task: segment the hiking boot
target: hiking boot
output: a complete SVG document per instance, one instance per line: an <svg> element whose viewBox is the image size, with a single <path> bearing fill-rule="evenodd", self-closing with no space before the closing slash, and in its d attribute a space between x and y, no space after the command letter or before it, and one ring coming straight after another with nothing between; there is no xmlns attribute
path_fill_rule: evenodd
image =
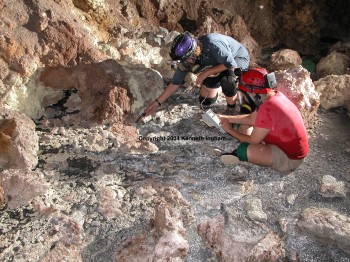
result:
<svg viewBox="0 0 350 262"><path fill-rule="evenodd" d="M237 150L235 150L231 153L226 153L222 154L220 158L221 162L225 165L236 165L240 163L240 161L237 156Z"/></svg>

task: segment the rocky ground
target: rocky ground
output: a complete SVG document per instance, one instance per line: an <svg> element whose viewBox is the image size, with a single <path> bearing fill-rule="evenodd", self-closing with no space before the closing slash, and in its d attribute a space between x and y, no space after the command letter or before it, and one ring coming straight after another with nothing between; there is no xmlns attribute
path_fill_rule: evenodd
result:
<svg viewBox="0 0 350 262"><path fill-rule="evenodd" d="M350 261L349 166L350 145L349 132L350 93L349 58L350 50L348 30L350 5L344 0L310 1L292 1L283 5L271 0L250 1L236 0L234 6L230 0L177 1L51 0L5 0L0 3L0 261L32 262L77 261L172 261ZM237 141L200 121L202 112L197 103L197 90L182 88L167 101L155 115L135 125L136 114L162 92L165 81L172 77L173 71L166 63L171 41L177 33L188 30L196 36L216 31L230 35L245 45L251 54L251 65L260 64L275 72L279 88L297 105L310 129L310 153L303 165L290 174L282 174L273 170L245 163L232 167L222 166L217 151L230 151L238 145ZM212 110L219 112L224 108L223 98Z"/></svg>
<svg viewBox="0 0 350 262"><path fill-rule="evenodd" d="M131 154L115 150L106 126L90 128L59 128L49 129L39 124L37 130L40 140L39 166L36 170L45 174L41 184L48 187L45 194L35 198L31 203L16 209L7 208L0 211L1 236L0 245L0 261L176 261L241 261L247 258L257 243L264 245L262 239L272 232L276 235L276 241L271 241L263 248L271 253L270 260L285 261L350 261L350 256L345 252L348 247L349 234L340 231L349 230L350 198L341 188L330 197L322 196L321 181L326 174L332 176L348 190L350 183L350 119L342 109L318 113L318 123L315 129L310 130L310 153L301 167L289 174L282 174L271 169L249 164L226 167L220 162L216 149L228 152L237 146L237 141L200 121L202 111L197 105L196 90L182 89L172 96L156 114L137 124L140 139L152 141L158 148L158 152L151 154ZM320 218L316 218L305 227L299 226L302 212L311 207L326 208L335 213L330 216L337 218L345 215L345 222L340 219L337 227L321 227L320 234L315 233ZM237 260L231 256L230 250L240 249ZM212 109L219 112L223 107L223 100ZM172 232L176 236L166 238L166 232ZM224 228L220 228L220 218L224 218ZM251 261L262 261L256 256Z"/></svg>

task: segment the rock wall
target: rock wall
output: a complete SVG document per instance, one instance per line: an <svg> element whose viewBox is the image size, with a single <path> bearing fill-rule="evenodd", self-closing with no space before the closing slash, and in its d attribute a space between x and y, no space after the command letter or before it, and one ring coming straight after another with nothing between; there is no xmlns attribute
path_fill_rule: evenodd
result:
<svg viewBox="0 0 350 262"><path fill-rule="evenodd" d="M319 105L326 109L340 106L349 109L349 45L344 36L348 26L349 5L346 0L296 1L246 0L187 1L48 0L2 0L0 4L0 107L0 260L27 261L128 261L132 259L142 261L299 261L329 260L344 261L348 258L349 222L347 190L349 183L347 176L349 145L343 138L348 131L347 120L336 116L337 134L316 131L317 136L310 130L311 150L305 164L287 177L267 168L250 165L224 167L218 162L217 151L231 151L238 143L226 134L218 134L200 121L201 110L197 104L197 90L189 79L186 90L171 97L156 114L137 126L133 122L148 103L160 93L173 73L166 63L170 43L176 34L185 30L197 35L216 31L233 36L247 47L252 57L252 65L261 64L276 72L278 87L297 105L310 129L315 127ZM314 74L303 68L303 57L311 56L318 61L320 55L326 56ZM327 131L335 129L332 124L327 123ZM333 225L341 225L342 232L335 229ZM326 248L313 240L326 242ZM218 106L225 104L220 96ZM328 208L306 208L314 205ZM320 79L314 84L313 79L315 75ZM337 33L329 29L336 25Z"/></svg>
<svg viewBox="0 0 350 262"><path fill-rule="evenodd" d="M1 3L0 17L2 22L0 42L0 77L1 103L21 112L33 119L39 119L44 116L46 107L57 103L65 97L66 80L64 74L55 77L63 86L53 88L41 80L50 68L66 68L72 70L86 65L97 64L109 59L113 59L122 66L115 66L124 72L118 82L134 82L133 90L126 86L120 87L127 90L132 113L140 110L142 104L153 98L145 96L140 102L139 93L143 93L146 85L142 81L135 83L132 72L122 69L126 65L142 64L159 71L163 76L170 77L171 73L164 68L168 50L168 44L173 36L168 32L173 30L180 31L188 30L195 34L201 34L215 31L230 35L245 44L251 53L252 63L261 61L262 50L285 45L304 55L318 54L320 42L320 33L327 24L323 21L330 16L327 7L335 5L335 1L309 1L297 3L290 1L284 4L268 0L248 2L241 0L234 3L226 0L214 1L178 1L174 3L166 1L145 1L141 3L137 1L72 1L68 0L52 1L17 1L16 3L6 0ZM78 90L78 95L82 100L83 94L75 81L70 87ZM160 91L164 85L159 80L152 88ZM104 114L104 117L120 119L120 114ZM93 117L87 111L88 119L100 119L100 116ZM341 25L346 25L345 20L340 17ZM104 73L100 78L107 77L108 73ZM336 23L334 16L330 23ZM349 7L344 2L344 10ZM116 111L112 107L106 111ZM341 4L336 5L339 12ZM111 101L109 108L115 102Z"/></svg>

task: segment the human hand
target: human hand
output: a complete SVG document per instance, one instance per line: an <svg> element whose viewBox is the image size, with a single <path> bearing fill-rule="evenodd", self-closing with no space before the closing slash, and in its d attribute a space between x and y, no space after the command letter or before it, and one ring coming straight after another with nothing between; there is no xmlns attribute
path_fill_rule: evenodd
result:
<svg viewBox="0 0 350 262"><path fill-rule="evenodd" d="M197 76L196 83L197 85L201 85L203 82L206 77L207 79L207 74L205 71L203 72Z"/></svg>
<svg viewBox="0 0 350 262"><path fill-rule="evenodd" d="M228 115L224 115L218 114L217 115L220 121L223 120L223 122L225 118L226 119L228 120Z"/></svg>
<svg viewBox="0 0 350 262"><path fill-rule="evenodd" d="M158 103L155 101L151 103L149 107L145 110L145 116L148 116L154 113L156 110L158 106Z"/></svg>
<svg viewBox="0 0 350 262"><path fill-rule="evenodd" d="M227 117L222 115L218 115L220 122L220 124L227 133L228 131L233 129L232 126L232 125L229 121Z"/></svg>

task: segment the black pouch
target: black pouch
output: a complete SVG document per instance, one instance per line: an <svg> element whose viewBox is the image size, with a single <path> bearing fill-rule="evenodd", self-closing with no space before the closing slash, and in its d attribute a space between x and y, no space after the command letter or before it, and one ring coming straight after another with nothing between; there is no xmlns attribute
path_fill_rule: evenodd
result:
<svg viewBox="0 0 350 262"><path fill-rule="evenodd" d="M240 108L240 113L243 114L249 114L255 111L256 109L256 105L252 98L251 98L247 92L240 91L244 94L243 97L244 100Z"/></svg>

